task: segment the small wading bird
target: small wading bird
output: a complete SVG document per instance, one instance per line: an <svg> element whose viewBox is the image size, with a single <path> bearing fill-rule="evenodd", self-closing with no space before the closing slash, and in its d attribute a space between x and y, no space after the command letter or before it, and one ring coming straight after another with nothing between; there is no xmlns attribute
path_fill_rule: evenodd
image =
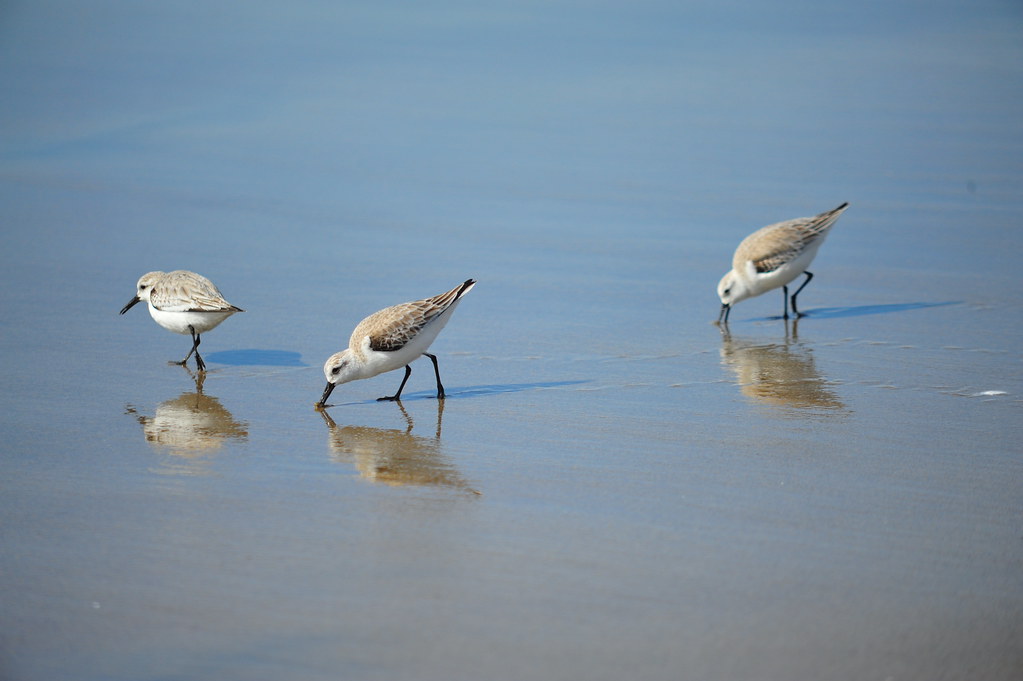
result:
<svg viewBox="0 0 1023 681"><path fill-rule="evenodd" d="M123 315L138 302L147 301L151 317L165 329L183 335L191 335L193 342L192 348L182 361L173 363L184 366L194 352L198 371L205 371L205 365L199 353L200 335L213 329L234 313L244 311L227 302L217 288L209 279L191 271L179 270L167 273L158 271L145 274L137 281L137 293L119 313Z"/></svg>
<svg viewBox="0 0 1023 681"><path fill-rule="evenodd" d="M799 293L814 276L807 270L832 226L850 204L844 203L836 208L813 217L799 218L766 226L746 237L737 248L733 257L733 267L720 281L717 291L722 304L718 322L727 324L731 307L741 301L781 287L784 299L783 318L788 319L788 284L805 272L806 278L791 297L791 307L796 318L804 315L797 310L796 299Z"/></svg>
<svg viewBox="0 0 1023 681"><path fill-rule="evenodd" d="M448 321L461 298L473 288L477 281L469 279L448 292L422 300L404 303L383 309L362 320L351 334L348 348L331 356L324 365L324 372L327 382L324 392L316 406L322 408L335 386L351 381L368 378L405 366L405 375L395 395L378 398L393 401L400 400L401 393L411 373L410 363L423 355L431 358L435 371L438 400L445 397L436 357L426 351Z"/></svg>

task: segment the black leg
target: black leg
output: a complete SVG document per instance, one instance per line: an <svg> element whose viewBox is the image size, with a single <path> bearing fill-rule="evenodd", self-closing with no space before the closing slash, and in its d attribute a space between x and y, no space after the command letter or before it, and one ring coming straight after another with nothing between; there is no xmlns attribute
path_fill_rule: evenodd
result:
<svg viewBox="0 0 1023 681"><path fill-rule="evenodd" d="M423 353L432 360L435 371L437 386L437 399L445 399L445 393L439 374L438 362L436 356L429 353Z"/></svg>
<svg viewBox="0 0 1023 681"><path fill-rule="evenodd" d="M786 320L789 318L788 313L788 292L787 285L783 285L783 319Z"/></svg>
<svg viewBox="0 0 1023 681"><path fill-rule="evenodd" d="M171 362L182 366L186 365L188 360L192 355L194 353L196 357L198 370L205 371L205 365L198 352L198 347L201 342L200 336L195 332L194 328L190 324L189 328L193 341L193 345L189 352L183 360L179 362Z"/></svg>
<svg viewBox="0 0 1023 681"><path fill-rule="evenodd" d="M197 369L202 372L205 372L206 368L205 364L200 355L198 349L198 347L201 342L200 335L196 333L194 343L195 357L197 365Z"/></svg>
<svg viewBox="0 0 1023 681"><path fill-rule="evenodd" d="M405 375L396 394L392 396L379 397L377 401L400 401L400 395L411 373L410 365L405 365Z"/></svg>
<svg viewBox="0 0 1023 681"><path fill-rule="evenodd" d="M810 271L805 271L806 278L800 286L791 297L791 305L796 318L803 316L803 314L798 312L796 305L796 298L801 290L807 285L814 275Z"/></svg>

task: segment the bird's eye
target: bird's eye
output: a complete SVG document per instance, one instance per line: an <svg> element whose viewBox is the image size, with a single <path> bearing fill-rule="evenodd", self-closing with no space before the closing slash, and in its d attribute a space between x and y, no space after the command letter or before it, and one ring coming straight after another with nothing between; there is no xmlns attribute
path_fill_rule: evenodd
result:
<svg viewBox="0 0 1023 681"><path fill-rule="evenodd" d="M333 375L337 375L340 371L341 367L340 365L333 368L332 367L331 374Z"/></svg>

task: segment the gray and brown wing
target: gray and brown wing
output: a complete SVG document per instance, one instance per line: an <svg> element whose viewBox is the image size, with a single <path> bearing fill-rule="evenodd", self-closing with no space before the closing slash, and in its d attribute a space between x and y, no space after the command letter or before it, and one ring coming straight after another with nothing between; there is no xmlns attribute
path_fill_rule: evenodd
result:
<svg viewBox="0 0 1023 681"><path fill-rule="evenodd" d="M739 270L748 261L752 261L758 273L772 272L794 259L816 240L823 237L848 206L847 202L836 208L812 217L795 219L767 226L755 232L742 241L736 251L733 260L733 268Z"/></svg>
<svg viewBox="0 0 1023 681"><path fill-rule="evenodd" d="M178 312L212 312L243 311L228 302L210 280L194 272L179 270L167 274L154 287L150 295L150 300L155 308L163 311Z"/></svg>
<svg viewBox="0 0 1023 681"><path fill-rule="evenodd" d="M470 279L449 291L427 299L400 304L379 311L363 320L354 330L350 340L350 347L358 347L364 337L369 336L371 350L386 352L400 350L425 327L475 285L475 280Z"/></svg>

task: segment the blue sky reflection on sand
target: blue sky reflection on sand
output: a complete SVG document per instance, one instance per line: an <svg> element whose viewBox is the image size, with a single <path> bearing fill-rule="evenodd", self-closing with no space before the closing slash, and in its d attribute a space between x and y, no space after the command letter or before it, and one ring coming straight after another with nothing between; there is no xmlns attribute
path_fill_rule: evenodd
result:
<svg viewBox="0 0 1023 681"><path fill-rule="evenodd" d="M301 367L310 366L303 362L299 353L293 351L249 348L251 349L227 350L210 354L207 358L207 362L236 366L272 366Z"/></svg>
<svg viewBox="0 0 1023 681"><path fill-rule="evenodd" d="M0 676L20 679L275 679L467 679L1016 678L1023 663L1023 553L1018 528L1023 436L1023 308L1018 261L1023 248L1023 11L1017 2L770 2L747 7L689 2L464 4L131 2L54 2L0 8L0 261L4 390L0 412L3 552L0 556ZM450 399L436 401L430 364L416 363L402 405L375 402L400 382L400 371L342 386L324 415L312 408L323 389L322 363L370 312L435 293L471 276L480 281L434 344ZM845 200L851 205L820 251L799 304L811 315L785 325L776 291L740 303L723 335L715 287L742 237L764 225L828 209ZM117 316L143 272L182 268L208 275L244 311L203 338L205 381L166 362L181 357L181 340L142 314Z"/></svg>

